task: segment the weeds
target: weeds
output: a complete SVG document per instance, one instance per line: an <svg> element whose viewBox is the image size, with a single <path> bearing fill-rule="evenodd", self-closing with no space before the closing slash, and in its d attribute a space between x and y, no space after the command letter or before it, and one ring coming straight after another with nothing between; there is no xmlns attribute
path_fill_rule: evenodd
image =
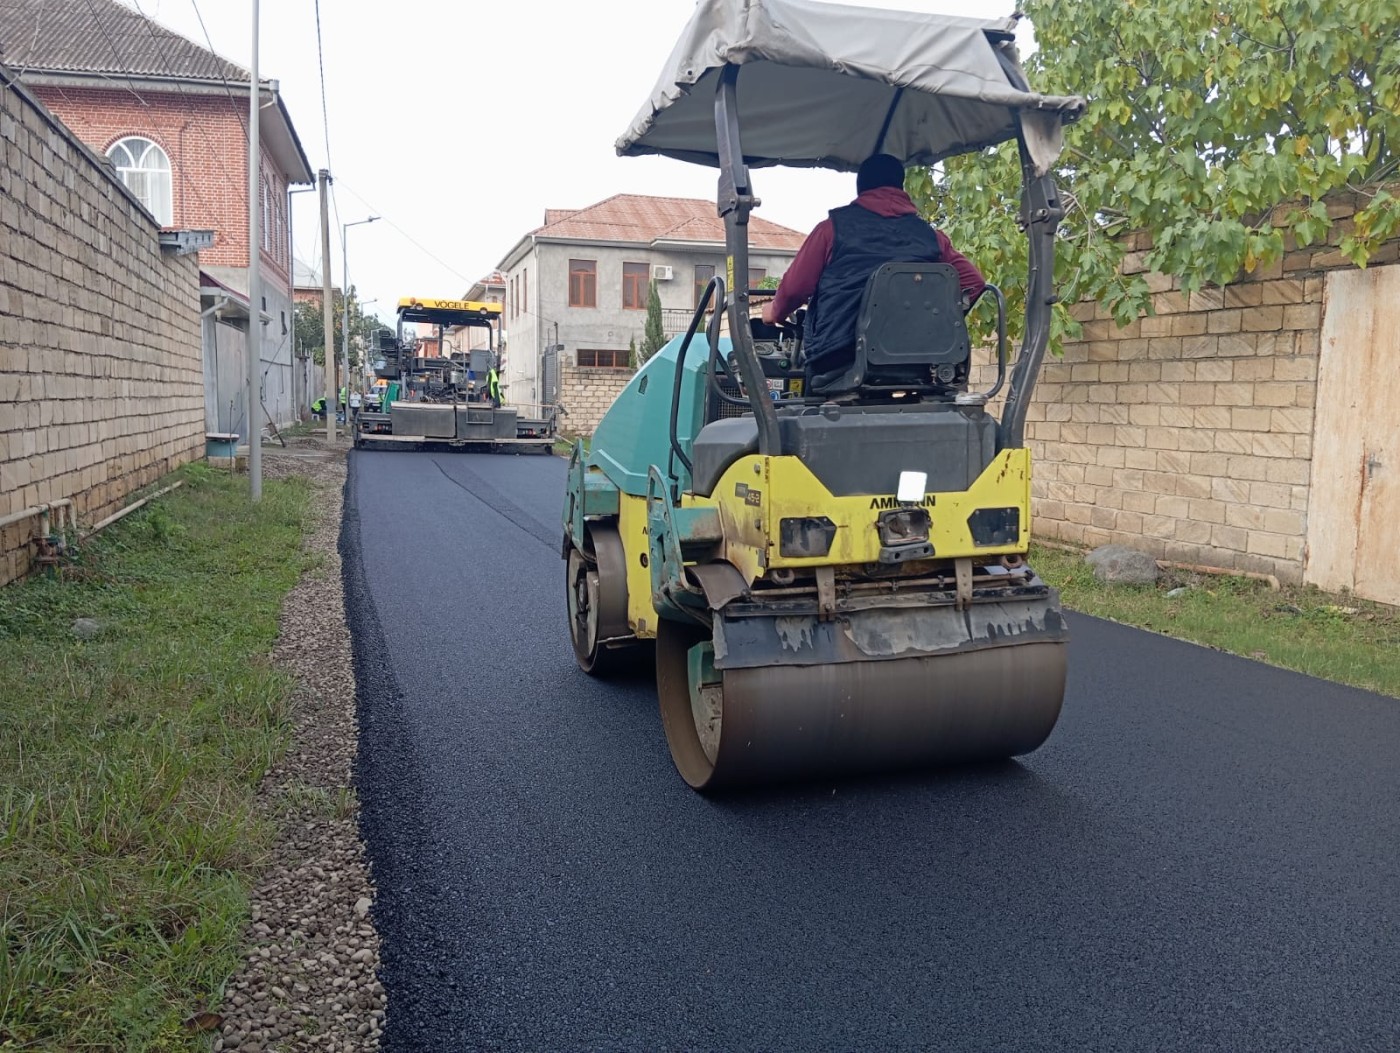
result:
<svg viewBox="0 0 1400 1053"><path fill-rule="evenodd" d="M248 502L245 481L197 464L181 470L185 485L85 542L68 580L35 580L0 590L0 1046L95 1050L200 1048L179 1022L214 999L237 962L249 880L270 843L271 831L253 812L253 791L286 742L289 683L267 660L276 637L281 602L305 563L300 548L310 489L301 480L269 481L259 506ZM89 639L77 639L72 626L79 617L97 622Z"/></svg>
<svg viewBox="0 0 1400 1053"><path fill-rule="evenodd" d="M1064 604L1075 610L1145 628L1329 680L1400 697L1400 609L1346 597L1333 596L1311 587L1286 587L1276 592L1265 582L1244 578L1167 571L1155 585L1110 585L1098 582L1080 554L1032 545L1031 564L1046 581L1060 589Z"/></svg>

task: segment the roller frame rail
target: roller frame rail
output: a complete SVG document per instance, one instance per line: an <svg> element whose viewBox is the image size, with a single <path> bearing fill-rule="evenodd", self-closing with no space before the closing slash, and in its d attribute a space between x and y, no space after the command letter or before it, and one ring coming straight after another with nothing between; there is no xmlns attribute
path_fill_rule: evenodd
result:
<svg viewBox="0 0 1400 1053"><path fill-rule="evenodd" d="M1063 212L1051 175L1063 125L1083 112L1083 99L1032 94L1014 57L1012 20L943 19L880 11L879 39L860 41L867 13L803 0L701 0L649 103L617 146L620 154L659 153L718 167L717 209L726 229L726 274L711 279L685 333L647 362L599 425L590 452L574 447L563 517L569 628L580 666L604 676L654 644L662 723L678 773L697 791L746 783L1009 757L1037 749L1053 731L1063 699L1067 634L1057 595L1024 564L1029 544L1029 453L1024 444L1026 412L1050 337L1055 234ZM1024 338L1014 363L1008 363L1004 296L988 285L998 316L997 383L985 392L970 391L966 324L939 290L956 279L947 265L887 264L867 285L855 363L845 377L815 377L801 359L801 320L772 333L749 317L756 290L733 286L733 274L748 274L748 219L757 206L750 167L782 163L852 170L868 153L898 151L905 163L927 163L1010 139L1016 140L1022 176L1020 223L1030 242ZM841 156L802 153L802 103L773 88L804 84L810 70L847 77L854 94L882 81L889 98L878 133ZM882 53L933 61L904 46L918 32L928 41L959 39L1006 80L1005 89L918 83L877 61ZM982 127L987 141L916 141L920 122L900 111L926 102L921 91L969 119L948 127ZM762 84L760 146L747 156L741 139L740 87L747 75ZM860 133L837 100L829 131L813 124L807 141L825 145ZM897 308L928 310L928 346L900 331ZM713 80L713 141L701 132L694 99ZM784 152L764 153L795 114ZM985 408L1007 386L1000 420ZM890 459L923 471L900 471L896 495ZM782 25L803 24L803 39L788 38Z"/></svg>

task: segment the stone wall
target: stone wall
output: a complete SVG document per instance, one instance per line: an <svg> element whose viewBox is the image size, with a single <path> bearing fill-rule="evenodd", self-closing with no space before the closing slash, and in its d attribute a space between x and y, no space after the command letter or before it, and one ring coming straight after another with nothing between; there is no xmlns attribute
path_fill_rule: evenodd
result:
<svg viewBox="0 0 1400 1053"><path fill-rule="evenodd" d="M1304 566L1326 271L1350 266L1334 247L1349 222L1343 218L1328 245L1289 252L1282 260L1231 285L1185 293L1174 279L1148 273L1154 313L1120 328L1097 303L1081 302L1070 309L1083 323L1082 339L1065 344L1062 358L1048 357L1028 415L1028 439L1034 455L1033 509L1037 534L1090 546L1112 541L1143 548L1161 559L1270 573L1292 583L1301 580ZM1136 235L1123 268L1141 273L1146 241ZM1400 242L1384 246L1371 263L1384 266L1400 258ZM1334 216L1346 217L1350 206L1334 202Z"/></svg>
<svg viewBox="0 0 1400 1053"><path fill-rule="evenodd" d="M561 363L559 402L566 414L560 417L559 428L562 433L573 436L592 435L603 415L634 375L632 369L582 368L568 361Z"/></svg>
<svg viewBox="0 0 1400 1053"><path fill-rule="evenodd" d="M73 498L80 518L92 522L117 510L129 493L203 453L204 411L196 257L163 256L157 224L103 163L0 66L0 420L0 517L62 498ZM0 531L0 581L10 581L27 571L34 521L27 520Z"/></svg>

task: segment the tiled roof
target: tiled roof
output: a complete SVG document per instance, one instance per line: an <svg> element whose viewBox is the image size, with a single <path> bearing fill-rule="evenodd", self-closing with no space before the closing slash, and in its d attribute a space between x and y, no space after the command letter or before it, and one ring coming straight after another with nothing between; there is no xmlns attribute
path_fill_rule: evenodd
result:
<svg viewBox="0 0 1400 1053"><path fill-rule="evenodd" d="M0 0L0 60L16 70L28 70L196 80L250 82L249 72L113 0Z"/></svg>
<svg viewBox="0 0 1400 1053"><path fill-rule="evenodd" d="M546 211L546 224L534 232L536 236L583 240L636 242L649 244L658 240L722 243L725 236L723 223L716 214L714 203L708 200L622 194L577 211L551 209ZM805 234L752 215L749 221L749 242L752 247L796 251L804 241Z"/></svg>

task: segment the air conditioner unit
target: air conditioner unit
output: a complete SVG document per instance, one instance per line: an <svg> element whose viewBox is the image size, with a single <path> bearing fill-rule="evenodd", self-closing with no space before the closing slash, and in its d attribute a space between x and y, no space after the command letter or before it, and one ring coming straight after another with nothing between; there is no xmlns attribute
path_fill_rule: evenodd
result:
<svg viewBox="0 0 1400 1053"><path fill-rule="evenodd" d="M658 265L653 267L653 271L652 275L654 281L668 281L673 279L673 267Z"/></svg>

